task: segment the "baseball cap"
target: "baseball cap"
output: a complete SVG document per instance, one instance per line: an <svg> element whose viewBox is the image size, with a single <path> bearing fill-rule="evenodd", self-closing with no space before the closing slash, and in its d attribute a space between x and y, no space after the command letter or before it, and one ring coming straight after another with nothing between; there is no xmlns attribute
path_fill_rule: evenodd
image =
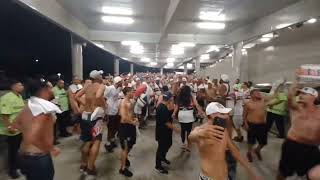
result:
<svg viewBox="0 0 320 180"><path fill-rule="evenodd" d="M186 78L182 78L182 81L186 82L188 80Z"/></svg>
<svg viewBox="0 0 320 180"><path fill-rule="evenodd" d="M99 70L94 70L92 71L91 71L89 75L90 77L91 78L96 79L100 77L104 72L101 70L97 71Z"/></svg>
<svg viewBox="0 0 320 180"><path fill-rule="evenodd" d="M309 87L305 87L299 90L299 91L304 93L307 94L317 97L318 97L318 91L313 88Z"/></svg>
<svg viewBox="0 0 320 180"><path fill-rule="evenodd" d="M113 81L114 81L114 84L116 84L122 81L122 78L118 76L116 77L115 77Z"/></svg>
<svg viewBox="0 0 320 180"><path fill-rule="evenodd" d="M163 98L165 101L170 100L173 96L171 92L167 91L168 92L163 92L162 96L163 94Z"/></svg>
<svg viewBox="0 0 320 180"><path fill-rule="evenodd" d="M221 78L224 82L229 82L229 76L225 74L223 74L222 73Z"/></svg>
<svg viewBox="0 0 320 180"><path fill-rule="evenodd" d="M158 77L154 80L159 81L161 79Z"/></svg>
<svg viewBox="0 0 320 180"><path fill-rule="evenodd" d="M229 108L225 108L222 104L215 102L213 102L209 104L206 109L206 115L210 115L216 113L221 113L225 114L230 112L233 109Z"/></svg>

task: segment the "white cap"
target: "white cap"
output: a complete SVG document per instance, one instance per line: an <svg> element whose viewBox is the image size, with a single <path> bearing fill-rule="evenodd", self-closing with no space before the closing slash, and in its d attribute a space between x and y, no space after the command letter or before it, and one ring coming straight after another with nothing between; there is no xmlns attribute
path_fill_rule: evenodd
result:
<svg viewBox="0 0 320 180"><path fill-rule="evenodd" d="M223 74L222 73L221 78L224 82L229 82L229 76L225 74Z"/></svg>
<svg viewBox="0 0 320 180"><path fill-rule="evenodd" d="M185 82L188 80L186 78L182 78L182 81Z"/></svg>
<svg viewBox="0 0 320 180"><path fill-rule="evenodd" d="M89 75L91 77L89 78L97 79L97 78L101 77L101 76L104 72L102 70L98 71L99 70L94 70L92 71L91 71Z"/></svg>
<svg viewBox="0 0 320 180"><path fill-rule="evenodd" d="M309 94L315 96L317 99L318 95L318 91L313 88L309 87L305 87L301 89L298 91L305 93L305 94Z"/></svg>
<svg viewBox="0 0 320 180"><path fill-rule="evenodd" d="M158 77L154 80L159 81L161 79Z"/></svg>
<svg viewBox="0 0 320 180"><path fill-rule="evenodd" d="M140 81L140 78L136 78L135 81Z"/></svg>
<svg viewBox="0 0 320 180"><path fill-rule="evenodd" d="M113 79L114 84L116 84L122 81L122 78L118 76L114 78L114 81Z"/></svg>
<svg viewBox="0 0 320 180"><path fill-rule="evenodd" d="M216 113L221 113L225 114L230 112L233 109L229 108L226 108L222 105L221 104L216 102L213 102L209 104L206 109L206 115L210 115Z"/></svg>

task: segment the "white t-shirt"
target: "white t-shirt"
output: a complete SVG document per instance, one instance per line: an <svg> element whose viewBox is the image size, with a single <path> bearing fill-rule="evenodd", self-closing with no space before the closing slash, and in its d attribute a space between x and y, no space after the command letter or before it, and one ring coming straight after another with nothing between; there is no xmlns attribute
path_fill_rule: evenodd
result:
<svg viewBox="0 0 320 180"><path fill-rule="evenodd" d="M69 90L73 93L75 93L82 89L84 87L80 84L76 85L77 84L72 84L69 86Z"/></svg>
<svg viewBox="0 0 320 180"><path fill-rule="evenodd" d="M114 85L110 85L112 86L106 86L104 94L104 96L107 100L107 106L108 104L106 111L108 115L117 115L119 110L120 102L120 94L121 90L120 88L116 89Z"/></svg>

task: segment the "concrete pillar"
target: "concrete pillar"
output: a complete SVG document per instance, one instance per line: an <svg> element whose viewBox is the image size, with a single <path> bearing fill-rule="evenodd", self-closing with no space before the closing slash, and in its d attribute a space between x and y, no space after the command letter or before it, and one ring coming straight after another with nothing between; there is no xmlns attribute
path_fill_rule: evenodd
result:
<svg viewBox="0 0 320 180"><path fill-rule="evenodd" d="M184 64L184 73L187 74L188 72L187 64Z"/></svg>
<svg viewBox="0 0 320 180"><path fill-rule="evenodd" d="M130 74L133 75L134 73L134 64L130 64Z"/></svg>
<svg viewBox="0 0 320 180"><path fill-rule="evenodd" d="M243 47L243 43L241 42L238 43L233 46L232 67L236 70L237 76L241 81L242 82L247 81L249 80L248 73L248 56L242 52Z"/></svg>
<svg viewBox="0 0 320 180"><path fill-rule="evenodd" d="M120 74L119 69L119 60L120 59L116 58L114 60L114 76L119 76L119 72Z"/></svg>
<svg viewBox="0 0 320 180"><path fill-rule="evenodd" d="M163 75L163 68L160 68L160 74Z"/></svg>
<svg viewBox="0 0 320 180"><path fill-rule="evenodd" d="M195 60L195 70L198 75L200 72L200 59L198 58L196 59Z"/></svg>
<svg viewBox="0 0 320 180"><path fill-rule="evenodd" d="M72 46L72 74L73 76L77 76L81 79L83 79L83 61L82 48L82 44L78 43L74 43Z"/></svg>

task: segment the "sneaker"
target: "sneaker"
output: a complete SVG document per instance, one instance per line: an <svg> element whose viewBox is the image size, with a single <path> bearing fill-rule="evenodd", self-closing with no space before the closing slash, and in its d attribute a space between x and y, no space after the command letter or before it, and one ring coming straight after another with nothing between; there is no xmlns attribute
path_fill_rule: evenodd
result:
<svg viewBox="0 0 320 180"><path fill-rule="evenodd" d="M86 165L85 165L81 165L80 168L80 172L84 173L85 171L86 173L87 167Z"/></svg>
<svg viewBox="0 0 320 180"><path fill-rule="evenodd" d="M126 167L130 167L131 165L130 161L127 159L126 162Z"/></svg>
<svg viewBox="0 0 320 180"><path fill-rule="evenodd" d="M92 176L97 176L97 170L95 169L93 170L87 169L86 172L87 175Z"/></svg>
<svg viewBox="0 0 320 180"><path fill-rule="evenodd" d="M165 164L170 165L171 163L169 160L165 159L161 161L165 163Z"/></svg>
<svg viewBox="0 0 320 180"><path fill-rule="evenodd" d="M253 161L252 157L251 152L247 152L247 158L249 162L253 162Z"/></svg>
<svg viewBox="0 0 320 180"><path fill-rule="evenodd" d="M164 174L168 174L168 172L165 168L161 167L157 167L154 169L156 169L158 173Z"/></svg>
<svg viewBox="0 0 320 180"><path fill-rule="evenodd" d="M109 145L105 144L104 146L107 152L111 153L115 152L113 150L113 146L111 144Z"/></svg>
<svg viewBox="0 0 320 180"><path fill-rule="evenodd" d="M126 168L124 170L120 169L119 172L121 174L127 177L132 177L133 175L133 173Z"/></svg>
<svg viewBox="0 0 320 180"><path fill-rule="evenodd" d="M14 171L9 172L8 176L9 175L11 179L17 179L21 176L20 175L17 171L17 170Z"/></svg>
<svg viewBox="0 0 320 180"><path fill-rule="evenodd" d="M254 152L259 160L262 161L262 157L260 151L257 151L257 149L255 149Z"/></svg>

